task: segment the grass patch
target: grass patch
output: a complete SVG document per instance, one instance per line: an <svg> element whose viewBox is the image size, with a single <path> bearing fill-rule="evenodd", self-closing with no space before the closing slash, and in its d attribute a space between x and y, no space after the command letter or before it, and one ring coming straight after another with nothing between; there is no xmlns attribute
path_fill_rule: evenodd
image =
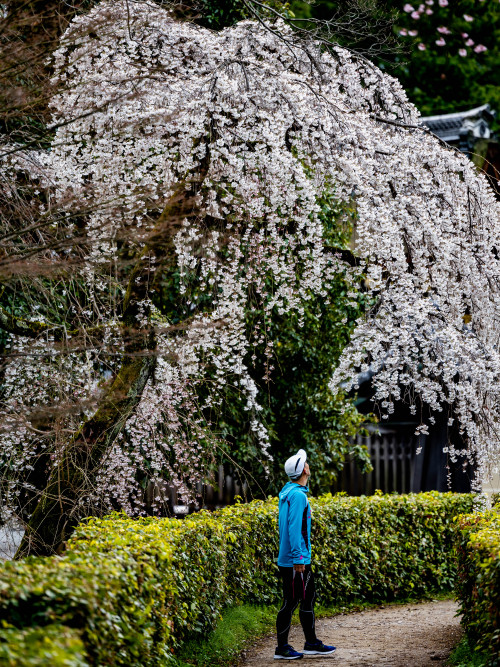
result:
<svg viewBox="0 0 500 667"><path fill-rule="evenodd" d="M483 654L479 653L469 644L468 639L464 637L455 648L450 656L448 664L454 667L486 667L488 658Z"/></svg>
<svg viewBox="0 0 500 667"><path fill-rule="evenodd" d="M215 630L203 639L192 639L185 643L180 649L173 664L177 667L206 667L213 666L224 667L237 663L243 651L263 636L275 632L276 615L280 607L271 605L265 606L259 606L246 604L235 607L226 608ZM318 619L346 612L353 612L376 607L381 605L362 602L354 602L349 605L337 606L315 606L315 613ZM429 597L417 599L411 598L383 604L385 606L413 603L441 599L450 599L453 594L441 592ZM295 613L292 621L294 625L299 623L298 613ZM482 667L482 663L470 663L470 667ZM466 663L462 665L457 663L456 667L466 667Z"/></svg>
<svg viewBox="0 0 500 667"><path fill-rule="evenodd" d="M258 606L245 604L225 610L215 630L204 640L191 640L185 643L176 657L176 663L178 667L184 667L188 665L194 665L201 667L212 665L228 665L239 659L241 653L251 641L273 630L276 619L278 608L273 606Z"/></svg>

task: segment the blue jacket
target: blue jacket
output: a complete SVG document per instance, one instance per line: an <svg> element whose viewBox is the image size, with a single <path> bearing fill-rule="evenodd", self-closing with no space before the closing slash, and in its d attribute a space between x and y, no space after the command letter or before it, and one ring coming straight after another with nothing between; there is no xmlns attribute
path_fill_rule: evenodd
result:
<svg viewBox="0 0 500 667"><path fill-rule="evenodd" d="M283 488L279 495L279 530L280 546L278 560L278 565L288 567L298 564L311 564L311 557L310 533L311 529L311 510L307 495L309 491L308 488L289 481Z"/></svg>

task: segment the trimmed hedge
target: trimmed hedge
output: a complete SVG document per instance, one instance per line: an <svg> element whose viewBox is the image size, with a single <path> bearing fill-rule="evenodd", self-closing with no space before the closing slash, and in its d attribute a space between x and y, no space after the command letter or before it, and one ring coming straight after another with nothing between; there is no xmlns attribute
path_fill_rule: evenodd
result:
<svg viewBox="0 0 500 667"><path fill-rule="evenodd" d="M477 514L471 514L458 517L457 543L458 563L457 593L460 600L460 612L468 640L477 650L485 653L488 657L487 666L492 667L500 667L500 506L496 505L492 510Z"/></svg>
<svg viewBox="0 0 500 667"><path fill-rule="evenodd" d="M78 631L59 625L49 625L51 626L27 628L23 630L13 627L0 630L0 664L11 667L88 667L88 663L85 657L85 648Z"/></svg>
<svg viewBox="0 0 500 667"><path fill-rule="evenodd" d="M86 650L85 657L89 665L164 665L185 638L213 629L224 606L242 603L277 603L280 594L277 573L277 499L230 506L214 513L202 511L183 520L147 518L131 519L122 514L87 521L78 527L63 557L25 559L19 562L7 562L0 567L0 621L19 628L18 640L11 634L11 642L23 644L27 633L56 623L80 634ZM452 549L453 516L472 510L473 496L432 492L417 495L356 497L326 495L311 501L313 516L313 557L322 603L341 604L355 599L375 602L425 594L451 588L456 576ZM17 666L44 665L19 659ZM0 665L10 665L0 654Z"/></svg>

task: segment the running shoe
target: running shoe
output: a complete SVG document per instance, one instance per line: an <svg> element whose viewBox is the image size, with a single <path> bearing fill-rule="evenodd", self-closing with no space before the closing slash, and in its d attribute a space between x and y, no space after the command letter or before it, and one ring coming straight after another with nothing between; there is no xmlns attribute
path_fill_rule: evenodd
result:
<svg viewBox="0 0 500 667"><path fill-rule="evenodd" d="M279 659L292 660L299 659L303 658L303 653L298 652L290 645L288 644L282 647L276 647L275 652L274 659Z"/></svg>
<svg viewBox="0 0 500 667"><path fill-rule="evenodd" d="M311 643L305 642L304 649L303 653L307 655L317 655L321 654L325 655L335 653L336 647L323 644L323 642L319 641L315 643Z"/></svg>

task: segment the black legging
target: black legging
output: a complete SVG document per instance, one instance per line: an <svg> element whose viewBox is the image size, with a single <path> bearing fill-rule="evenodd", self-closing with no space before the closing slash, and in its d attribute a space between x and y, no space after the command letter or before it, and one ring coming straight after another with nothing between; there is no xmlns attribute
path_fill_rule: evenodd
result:
<svg viewBox="0 0 500 667"><path fill-rule="evenodd" d="M278 613L276 622L278 646L282 647L288 643L288 636L293 613L300 602L299 616L306 640L309 644L317 642L315 631L314 601L316 596L313 572L310 565L305 565L305 573L295 572L295 577L293 567L279 567L283 585L283 605Z"/></svg>

